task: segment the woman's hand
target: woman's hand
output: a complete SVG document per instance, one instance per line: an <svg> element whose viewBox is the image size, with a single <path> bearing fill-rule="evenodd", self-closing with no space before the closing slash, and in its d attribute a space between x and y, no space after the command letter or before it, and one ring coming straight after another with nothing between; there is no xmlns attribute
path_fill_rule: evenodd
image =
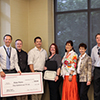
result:
<svg viewBox="0 0 100 100"><path fill-rule="evenodd" d="M57 75L55 78L55 81L56 83L59 78Z"/></svg>
<svg viewBox="0 0 100 100"><path fill-rule="evenodd" d="M88 80L87 85L90 85L92 83L89 81Z"/></svg>
<svg viewBox="0 0 100 100"><path fill-rule="evenodd" d="M44 67L44 70L47 70L47 67Z"/></svg>
<svg viewBox="0 0 100 100"><path fill-rule="evenodd" d="M72 76L70 74L69 76L69 80L71 83L72 79Z"/></svg>

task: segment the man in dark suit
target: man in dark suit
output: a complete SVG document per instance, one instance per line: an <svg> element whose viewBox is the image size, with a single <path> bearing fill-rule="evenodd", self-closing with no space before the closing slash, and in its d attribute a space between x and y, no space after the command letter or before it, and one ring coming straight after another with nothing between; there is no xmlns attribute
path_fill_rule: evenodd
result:
<svg viewBox="0 0 100 100"><path fill-rule="evenodd" d="M21 72L29 72L29 69L27 61L28 60L28 56L26 52L22 50L23 43L21 39L17 39L15 42L15 47L17 51L18 59L18 64L21 70ZM28 96L26 95L24 96L17 96L16 99L19 100L28 100Z"/></svg>

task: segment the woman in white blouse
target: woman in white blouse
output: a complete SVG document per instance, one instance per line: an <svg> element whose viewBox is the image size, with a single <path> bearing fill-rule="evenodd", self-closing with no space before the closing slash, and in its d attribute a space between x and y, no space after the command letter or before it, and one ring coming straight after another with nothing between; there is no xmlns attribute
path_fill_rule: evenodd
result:
<svg viewBox="0 0 100 100"><path fill-rule="evenodd" d="M79 77L79 86L78 84L79 88L80 100L88 100L87 92L88 92L89 87L91 83L91 79L92 67L92 62L91 57L86 54L86 50L87 48L86 44L82 43L79 45L79 50L80 54L78 62L77 72Z"/></svg>

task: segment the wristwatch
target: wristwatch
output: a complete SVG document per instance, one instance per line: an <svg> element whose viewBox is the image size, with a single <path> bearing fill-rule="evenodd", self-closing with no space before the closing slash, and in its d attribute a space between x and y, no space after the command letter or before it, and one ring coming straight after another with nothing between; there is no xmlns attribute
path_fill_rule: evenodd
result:
<svg viewBox="0 0 100 100"><path fill-rule="evenodd" d="M60 76L58 75L56 74L56 76Z"/></svg>

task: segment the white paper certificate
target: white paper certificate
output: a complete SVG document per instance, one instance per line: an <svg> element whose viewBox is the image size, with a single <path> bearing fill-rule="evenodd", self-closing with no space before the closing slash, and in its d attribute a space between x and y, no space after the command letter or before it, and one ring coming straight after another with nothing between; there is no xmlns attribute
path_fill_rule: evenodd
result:
<svg viewBox="0 0 100 100"><path fill-rule="evenodd" d="M43 92L43 86L42 73L40 72L36 72L32 73L22 73L21 75L17 74L6 74L6 77L5 78L1 78L0 76L0 83L1 97L5 97L12 96L20 95L33 94L42 94Z"/></svg>
<svg viewBox="0 0 100 100"><path fill-rule="evenodd" d="M54 81L56 76L56 71L52 71L46 70L44 74L44 78L45 80L49 80Z"/></svg>

